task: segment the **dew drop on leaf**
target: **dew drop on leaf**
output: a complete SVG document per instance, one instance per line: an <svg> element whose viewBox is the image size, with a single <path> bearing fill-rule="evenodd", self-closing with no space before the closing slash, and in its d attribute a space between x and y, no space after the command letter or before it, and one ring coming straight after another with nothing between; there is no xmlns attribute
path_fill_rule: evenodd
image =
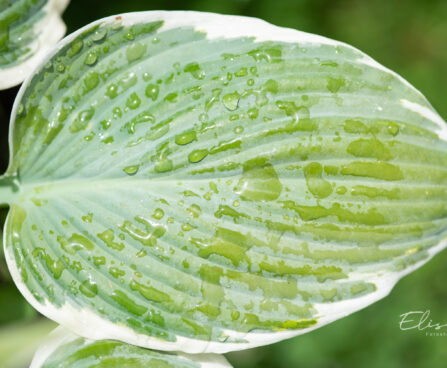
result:
<svg viewBox="0 0 447 368"><path fill-rule="evenodd" d="M138 172L139 168L139 165L130 165L132 166L128 166L123 169L124 172L129 175L134 175Z"/></svg>

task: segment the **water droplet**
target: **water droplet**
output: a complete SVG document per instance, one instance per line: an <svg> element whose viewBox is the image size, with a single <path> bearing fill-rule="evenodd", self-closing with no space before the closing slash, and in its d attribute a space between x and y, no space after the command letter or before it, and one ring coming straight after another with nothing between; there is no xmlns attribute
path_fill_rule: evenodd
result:
<svg viewBox="0 0 447 368"><path fill-rule="evenodd" d="M391 136L396 136L399 132L399 128L396 124L390 123L387 128L389 134L393 135Z"/></svg>
<svg viewBox="0 0 447 368"><path fill-rule="evenodd" d="M139 168L139 165L131 165L126 167L122 170L127 174L130 175L134 175L138 172Z"/></svg>
<svg viewBox="0 0 447 368"><path fill-rule="evenodd" d="M106 37L107 33L108 32L106 27L101 27L96 30L91 37L91 39L95 42L99 42L103 40Z"/></svg>
<svg viewBox="0 0 447 368"><path fill-rule="evenodd" d="M71 133L76 133L87 128L88 123L94 115L95 111L93 107L91 107L88 109L80 112L77 117L70 126L69 129Z"/></svg>
<svg viewBox="0 0 447 368"><path fill-rule="evenodd" d="M58 63L56 66L56 71L58 72L62 72L60 73L64 72L65 68L65 65L62 63Z"/></svg>
<svg viewBox="0 0 447 368"><path fill-rule="evenodd" d="M192 217L197 218L199 217L201 213L201 209L198 205L194 204L192 204L187 210Z"/></svg>
<svg viewBox="0 0 447 368"><path fill-rule="evenodd" d="M141 258L147 255L147 252L143 249L139 251L136 255L138 258Z"/></svg>
<svg viewBox="0 0 447 368"><path fill-rule="evenodd" d="M177 101L178 94L174 92L172 92L165 96L164 100L169 102L172 103L178 102Z"/></svg>
<svg viewBox="0 0 447 368"><path fill-rule="evenodd" d="M126 105L128 107L131 109L135 109L139 107L141 103L141 101L136 92L133 92L127 100Z"/></svg>
<svg viewBox="0 0 447 368"><path fill-rule="evenodd" d="M131 29L129 29L124 36L125 39L129 40L133 40L134 38L133 30Z"/></svg>
<svg viewBox="0 0 447 368"><path fill-rule="evenodd" d="M101 140L104 144L110 144L114 142L114 138L113 136L109 136L104 138Z"/></svg>
<svg viewBox="0 0 447 368"><path fill-rule="evenodd" d="M147 82L148 81L152 79L152 75L150 73L146 72L144 73L143 74L143 80Z"/></svg>
<svg viewBox="0 0 447 368"><path fill-rule="evenodd" d="M122 117L122 112L120 108L118 107L117 107L113 109L113 117L114 119L118 119L118 118Z"/></svg>
<svg viewBox="0 0 447 368"><path fill-rule="evenodd" d="M196 132L194 131L188 131L176 136L175 141L176 144L181 145L185 145L190 143L195 140L196 140Z"/></svg>
<svg viewBox="0 0 447 368"><path fill-rule="evenodd" d="M97 295L98 291L98 289L97 284L92 280L91 279L84 281L79 287L80 292L87 297L91 298Z"/></svg>
<svg viewBox="0 0 447 368"><path fill-rule="evenodd" d="M164 216L164 211L162 209L158 208L157 208L152 216L154 218L159 220L163 218Z"/></svg>
<svg viewBox="0 0 447 368"><path fill-rule="evenodd" d="M136 42L129 46L126 51L126 55L128 62L132 62L139 59L143 56L146 51L147 47L148 46L144 44L139 42Z"/></svg>
<svg viewBox="0 0 447 368"><path fill-rule="evenodd" d="M95 266L105 265L106 263L105 257L101 256L99 257L93 257L93 262Z"/></svg>
<svg viewBox="0 0 447 368"><path fill-rule="evenodd" d="M281 62L282 58L282 49L280 45L276 45L278 46L262 46L258 48L248 52L248 56L249 54L255 61L259 63L263 62L272 63L276 63Z"/></svg>
<svg viewBox="0 0 447 368"><path fill-rule="evenodd" d="M251 74L256 75L257 73L257 67L253 66L249 68L249 70Z"/></svg>
<svg viewBox="0 0 447 368"><path fill-rule="evenodd" d="M225 95L222 99L222 102L226 109L233 111L237 109L238 107L240 96L238 92L233 92L235 93L230 93Z"/></svg>
<svg viewBox="0 0 447 368"><path fill-rule="evenodd" d="M346 187L342 186L341 186L336 189L336 193L341 195L345 194L347 190Z"/></svg>
<svg viewBox="0 0 447 368"><path fill-rule="evenodd" d="M91 223L92 222L93 214L91 213L86 214L88 215L82 216L82 220L87 223Z"/></svg>
<svg viewBox="0 0 447 368"><path fill-rule="evenodd" d="M125 275L125 271L120 269L116 267L110 267L109 270L110 276L111 274L114 278L118 278L121 277Z"/></svg>
<svg viewBox="0 0 447 368"><path fill-rule="evenodd" d="M248 75L248 72L246 67L241 67L241 68L233 74L237 77L243 77Z"/></svg>
<svg viewBox="0 0 447 368"><path fill-rule="evenodd" d="M285 111L286 115L292 117L294 120L294 122L299 122L301 118L302 119L306 119L310 117L310 113L309 109L305 106L301 105L300 106L296 106L295 102L291 101L285 101L277 100L276 104L278 108Z"/></svg>
<svg viewBox="0 0 447 368"><path fill-rule="evenodd" d="M103 232L97 234L98 238L102 240L109 248L120 251L124 249L125 247L124 243L119 243L114 240L115 239L115 235L113 230L112 229L108 229Z"/></svg>
<svg viewBox="0 0 447 368"><path fill-rule="evenodd" d="M274 80L270 79L263 85L263 89L266 91L274 94L278 92L279 88L278 82Z"/></svg>
<svg viewBox="0 0 447 368"><path fill-rule="evenodd" d="M167 158L160 160L155 166L155 171L159 173L161 173L168 172L172 170L173 166L172 160L166 159Z"/></svg>
<svg viewBox="0 0 447 368"><path fill-rule="evenodd" d="M265 159L256 159L246 162L243 166L243 173L238 183L234 189L235 193L239 195L243 200L250 201L268 201L275 200L280 196L282 189L282 185L274 168L271 164L265 162Z"/></svg>
<svg viewBox="0 0 447 368"><path fill-rule="evenodd" d="M251 108L247 111L248 115L249 118L252 119L252 120L257 118L259 113L259 110L257 108L253 107L254 108Z"/></svg>
<svg viewBox="0 0 447 368"><path fill-rule="evenodd" d="M184 72L190 73L195 79L199 79L200 80L204 78L205 78L206 74L205 73L200 67L198 63L194 62L186 65L184 69Z"/></svg>
<svg viewBox="0 0 447 368"><path fill-rule="evenodd" d="M265 93L266 92L258 92L260 93L256 93L255 101L256 105L260 107L265 106L268 102L269 101Z"/></svg>
<svg viewBox="0 0 447 368"><path fill-rule="evenodd" d="M91 66L95 64L97 60L97 56L95 51L89 51L84 61L84 64Z"/></svg>
<svg viewBox="0 0 447 368"><path fill-rule="evenodd" d="M68 54L69 57L72 57L79 53L80 51L83 47L83 40L78 38L74 40L71 45Z"/></svg>
<svg viewBox="0 0 447 368"><path fill-rule="evenodd" d="M84 79L84 84L85 88L84 93L85 94L89 92L98 86L100 79L99 74L96 72L92 72L88 74L87 74Z"/></svg>
<svg viewBox="0 0 447 368"><path fill-rule="evenodd" d="M107 90L105 94L110 98L113 99L118 96L118 86L116 84L112 83L107 88Z"/></svg>
<svg viewBox="0 0 447 368"><path fill-rule="evenodd" d="M146 89L145 92L146 96L154 101L156 100L159 94L159 86L155 84L149 84Z"/></svg>
<svg viewBox="0 0 447 368"><path fill-rule="evenodd" d="M326 198L332 193L333 189L330 183L326 180L322 178L323 169L321 164L317 162L312 162L305 166L304 170L304 174L306 181L307 186L309 190L315 197L320 198Z"/></svg>
<svg viewBox="0 0 447 368"><path fill-rule="evenodd" d="M208 154L208 150L204 149L200 149L202 150L197 150L193 151L189 154L188 159L191 163L195 163L199 162L205 158Z"/></svg>

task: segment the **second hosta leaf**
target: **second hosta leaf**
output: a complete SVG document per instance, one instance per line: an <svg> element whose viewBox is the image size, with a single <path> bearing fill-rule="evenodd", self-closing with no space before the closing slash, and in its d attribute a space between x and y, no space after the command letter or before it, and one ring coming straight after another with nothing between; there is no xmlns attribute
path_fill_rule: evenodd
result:
<svg viewBox="0 0 447 368"><path fill-rule="evenodd" d="M21 89L12 118L11 162L0 192L0 201L12 205L5 231L5 251L11 272L21 291L39 311L81 335L95 339L116 339L156 349L195 352L222 352L266 344L303 333L358 310L386 295L399 278L422 264L443 247L447 226L447 149L445 125L423 96L406 82L350 46L316 36L276 27L255 19L186 12L151 12L124 15L101 20L68 37Z"/></svg>
<svg viewBox="0 0 447 368"><path fill-rule="evenodd" d="M163 353L111 340L92 341L75 335L60 327L50 334L34 355L30 368L109 368L113 367L126 368L232 368L223 356L210 354L186 355L179 353Z"/></svg>
<svg viewBox="0 0 447 368"><path fill-rule="evenodd" d="M70 0L0 0L0 90L12 87L22 82L45 56L64 35L66 28L61 18L61 14Z"/></svg>

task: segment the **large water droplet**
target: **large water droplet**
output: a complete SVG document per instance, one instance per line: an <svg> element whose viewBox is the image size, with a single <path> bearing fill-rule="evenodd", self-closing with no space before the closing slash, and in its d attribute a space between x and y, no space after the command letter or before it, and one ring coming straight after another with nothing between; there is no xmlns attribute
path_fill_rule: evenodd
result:
<svg viewBox="0 0 447 368"><path fill-rule="evenodd" d="M161 173L168 172L172 170L173 166L172 160L166 159L167 158L160 160L155 166L155 171L159 173Z"/></svg>
<svg viewBox="0 0 447 368"><path fill-rule="evenodd" d="M330 183L326 180L322 178L323 169L321 164L317 162L312 162L305 166L304 170L304 174L306 179L306 183L309 190L315 197L320 198L326 198L332 193L333 189Z"/></svg>
<svg viewBox="0 0 447 368"><path fill-rule="evenodd" d="M112 83L107 88L107 90L105 94L110 98L112 99L118 96L118 86L116 84Z"/></svg>
<svg viewBox="0 0 447 368"><path fill-rule="evenodd" d="M234 188L234 192L240 196L242 200L251 201L270 201L275 200L280 196L282 189L282 185L274 168L271 164L265 162L265 159L254 159L244 164L243 169L243 173L238 183Z"/></svg>
<svg viewBox="0 0 447 368"><path fill-rule="evenodd" d="M69 57L72 57L79 53L80 51L83 47L83 40L79 38L76 38L72 43L69 51L68 54Z"/></svg>
<svg viewBox="0 0 447 368"><path fill-rule="evenodd" d="M103 40L106 36L108 31L107 32L107 28L103 27L101 27L96 30L91 37L91 39L95 42L99 42Z"/></svg>
<svg viewBox="0 0 447 368"><path fill-rule="evenodd" d="M79 287L80 292L86 296L90 298L91 298L97 295L98 291L98 289L97 285L93 280L89 279L89 280L84 281Z"/></svg>
<svg viewBox="0 0 447 368"><path fill-rule="evenodd" d="M208 150L204 149L200 149L202 150L197 150L193 151L189 154L188 159L191 163L195 163L199 162L205 158L208 154Z"/></svg>
<svg viewBox="0 0 447 368"><path fill-rule="evenodd" d="M148 46L144 44L139 42L136 42L129 46L126 51L126 55L128 62L132 62L139 59L143 56L146 51L147 47Z"/></svg>
<svg viewBox="0 0 447 368"><path fill-rule="evenodd" d="M238 92L233 92L235 93L230 93L225 95L222 99L222 102L226 109L233 111L237 109L238 107L240 96Z"/></svg>
<svg viewBox="0 0 447 368"><path fill-rule="evenodd" d="M181 145L185 145L190 143L195 140L196 140L196 132L194 131L188 131L176 136L175 141L176 144Z"/></svg>
<svg viewBox="0 0 447 368"><path fill-rule="evenodd" d="M91 66L95 64L97 60L97 56L95 51L89 51L84 61L85 64Z"/></svg>

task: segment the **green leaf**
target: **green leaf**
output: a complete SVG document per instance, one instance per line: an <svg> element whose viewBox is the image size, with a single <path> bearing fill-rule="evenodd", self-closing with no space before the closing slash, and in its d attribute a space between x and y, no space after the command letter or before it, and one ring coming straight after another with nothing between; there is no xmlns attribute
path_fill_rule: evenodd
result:
<svg viewBox="0 0 447 368"><path fill-rule="evenodd" d="M21 83L31 72L44 57L64 35L66 28L60 16L70 0L0 0L0 89L6 89Z"/></svg>
<svg viewBox="0 0 447 368"><path fill-rule="evenodd" d="M447 214L447 149L445 124L423 96L404 80L352 47L320 37L274 26L256 19L189 12L146 12L103 19L67 37L19 92L12 119L11 162L0 188L0 200L12 206L6 225L5 253L11 273L20 290L37 310L82 336L93 339L114 339L159 350L180 350L191 353L229 351L267 344L313 330L362 308L385 296L400 277L422 265L445 246Z"/></svg>
<svg viewBox="0 0 447 368"><path fill-rule="evenodd" d="M46 342L37 350L30 368L84 368L92 367L149 368L232 368L223 356L209 354L199 355L187 355L180 353L166 353L142 348L117 341L109 340L92 341L73 334L63 328L59 327L51 333Z"/></svg>

